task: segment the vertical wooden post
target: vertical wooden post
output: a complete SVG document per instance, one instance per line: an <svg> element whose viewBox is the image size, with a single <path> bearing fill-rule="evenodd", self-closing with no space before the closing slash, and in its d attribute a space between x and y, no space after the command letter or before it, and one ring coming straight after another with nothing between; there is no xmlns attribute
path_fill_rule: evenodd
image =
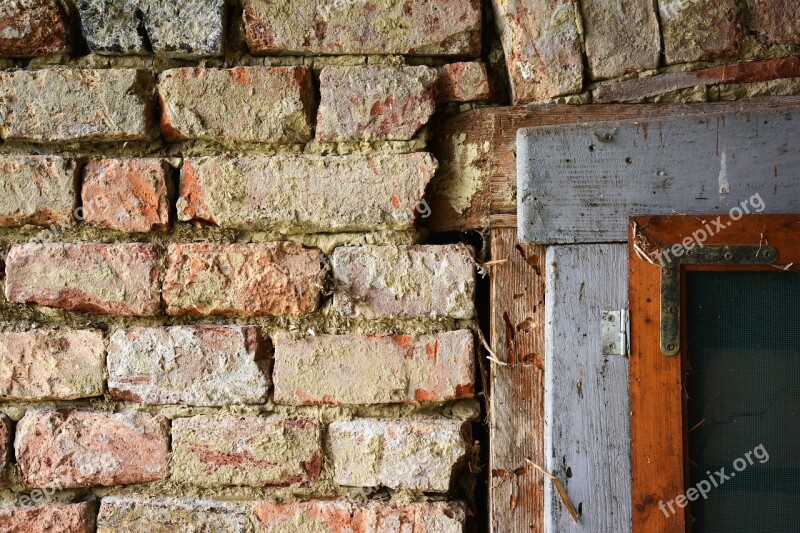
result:
<svg viewBox="0 0 800 533"><path fill-rule="evenodd" d="M544 337L543 332L545 247L518 243L516 228L496 228L491 231L491 259L506 261L493 267L491 287L491 346L496 356L503 364L491 363L491 390L489 404L491 450L490 455L491 530L497 533L543 532L543 478L527 461L543 464L543 431Z"/></svg>

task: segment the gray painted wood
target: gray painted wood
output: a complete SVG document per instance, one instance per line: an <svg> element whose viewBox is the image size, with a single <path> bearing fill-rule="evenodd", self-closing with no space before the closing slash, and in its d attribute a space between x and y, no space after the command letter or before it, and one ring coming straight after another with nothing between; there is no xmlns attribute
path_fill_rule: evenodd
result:
<svg viewBox="0 0 800 533"><path fill-rule="evenodd" d="M626 309L628 300L627 246L618 244L557 246L548 248L546 261L545 332L545 430L544 434L545 468L563 482L574 506L582 512L580 524L575 525L552 483L545 481L545 531L549 533L583 531L590 533L614 532L623 533L631 530L630 441L628 387L628 357L616 355L603 355L600 320L603 311Z"/></svg>
<svg viewBox="0 0 800 533"><path fill-rule="evenodd" d="M731 209L746 201L752 213L761 198L764 213L800 213L800 107L721 114L710 114L658 119L519 129L517 139L518 153L517 166L520 239L524 242L558 244L626 241L628 217L636 215L683 214L728 214Z"/></svg>

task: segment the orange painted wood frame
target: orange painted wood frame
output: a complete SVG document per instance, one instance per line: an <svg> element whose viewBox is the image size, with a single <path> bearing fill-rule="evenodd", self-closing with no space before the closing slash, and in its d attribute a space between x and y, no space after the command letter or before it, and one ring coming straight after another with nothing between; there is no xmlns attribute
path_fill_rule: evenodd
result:
<svg viewBox="0 0 800 533"><path fill-rule="evenodd" d="M780 268L800 272L800 215L762 215L752 214L735 220L726 215L684 215L631 218L629 239L630 257L629 291L631 348L630 357L631 457L632 479L632 529L634 533L675 533L689 531L686 510L674 505L676 512L666 517L658 503L673 500L687 489L686 451L688 440L684 380L686 365L686 328L681 324L681 350L678 355L670 357L662 355L660 345L660 267L656 255L659 250L681 242L703 228L708 236L703 244L748 245L768 244L777 247L778 257L774 265L762 266L683 265L682 270L759 270ZM643 255L650 257L656 264L644 259ZM686 300L682 293L682 307Z"/></svg>

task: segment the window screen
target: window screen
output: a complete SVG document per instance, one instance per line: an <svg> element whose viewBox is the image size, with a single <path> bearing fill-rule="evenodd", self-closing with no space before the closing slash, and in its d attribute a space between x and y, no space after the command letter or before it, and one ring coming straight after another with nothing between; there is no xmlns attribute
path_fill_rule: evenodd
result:
<svg viewBox="0 0 800 533"><path fill-rule="evenodd" d="M777 271L771 272L686 272L687 381L689 441L688 464L690 482L688 488L695 487L695 501L688 504L692 532L772 532L800 532L800 273Z"/></svg>

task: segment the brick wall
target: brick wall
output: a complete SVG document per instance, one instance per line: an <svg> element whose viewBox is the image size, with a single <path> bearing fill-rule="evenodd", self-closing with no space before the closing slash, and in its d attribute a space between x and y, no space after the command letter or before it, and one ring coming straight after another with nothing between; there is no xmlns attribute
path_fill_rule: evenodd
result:
<svg viewBox="0 0 800 533"><path fill-rule="evenodd" d="M793 0L630 0L624 2L605 0L493 0L495 18L500 37L495 46L504 51L513 102L521 104L555 102L576 104L626 102L691 102L733 100L757 96L800 94L800 6ZM545 11L553 16L540 16Z"/></svg>
<svg viewBox="0 0 800 533"><path fill-rule="evenodd" d="M425 193L445 179L453 191L469 189L470 172L440 171L439 154L429 153L432 120L476 107L531 102L687 101L799 92L798 15L794 2L659 2L633 2L623 14L606 1L435 1L100 0L13 0L0 6L0 234L4 290L0 305L0 531L183 531L202 525L213 531L324 531L446 533L469 529L486 504L472 501L482 410L478 366L480 277L475 267L486 251L468 246L465 234L428 235L423 228L432 212Z"/></svg>
<svg viewBox="0 0 800 533"><path fill-rule="evenodd" d="M428 245L418 223L431 213L424 194L437 169L437 159L426 150L429 121L437 108L492 98L487 69L480 60L482 15L479 2L422 2L414 6L382 1L376 9L315 2L277 4L265 1L33 0L5 3L0 9L0 238L4 288L0 311L0 530L5 531L326 531L409 531L427 533L462 531L474 512L463 480L477 451L471 428L481 417L476 385L476 250L456 237Z"/></svg>

